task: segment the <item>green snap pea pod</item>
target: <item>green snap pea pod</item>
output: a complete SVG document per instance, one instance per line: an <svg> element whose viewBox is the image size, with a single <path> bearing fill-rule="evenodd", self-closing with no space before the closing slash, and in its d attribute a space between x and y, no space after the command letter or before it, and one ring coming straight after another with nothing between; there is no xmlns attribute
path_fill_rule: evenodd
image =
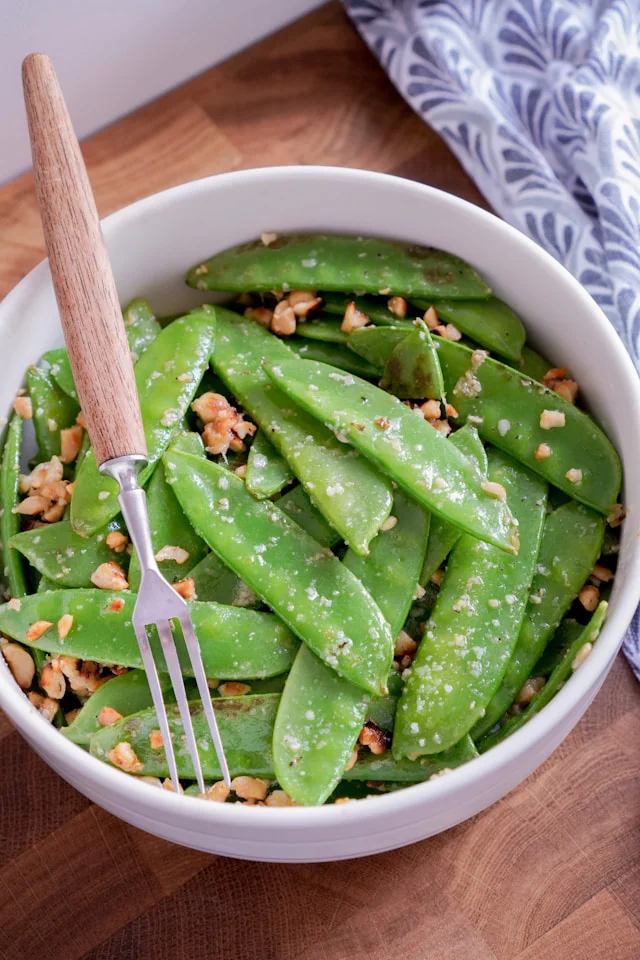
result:
<svg viewBox="0 0 640 960"><path fill-rule="evenodd" d="M340 344L346 344L347 340L347 335L341 328L341 321L336 319L330 315L326 317L319 315L313 319L297 325L296 333L302 338Z"/></svg>
<svg viewBox="0 0 640 960"><path fill-rule="evenodd" d="M540 677L549 677L553 671L563 658L566 651L576 637L582 633L585 626L572 618L565 618L559 625L538 661L533 668L533 676Z"/></svg>
<svg viewBox="0 0 640 960"><path fill-rule="evenodd" d="M173 452L164 457L166 471L185 512L195 528L207 543L320 658L344 677L369 692L385 695L386 680L393 656L393 640L384 617L368 593L346 567L271 502L258 501L249 493L241 480L211 461L203 461L185 454Z"/></svg>
<svg viewBox="0 0 640 960"><path fill-rule="evenodd" d="M123 318L129 347L134 363L138 360L160 332L161 328L153 313L149 304L146 300L137 297L123 311Z"/></svg>
<svg viewBox="0 0 640 960"><path fill-rule="evenodd" d="M388 304L389 297L376 299L371 297L355 296L332 292L322 292L323 304L323 312L343 317L349 303L354 302L359 310L367 316L373 324L406 326L407 330L412 328L412 321L403 321L389 309Z"/></svg>
<svg viewBox="0 0 640 960"><path fill-rule="evenodd" d="M489 453L489 479L505 487L519 526L521 545L517 558L510 558L496 548L466 535L462 536L451 553L439 595L404 687L397 710L393 741L393 753L397 758L437 753L454 745L473 727L500 684L517 641L526 605L528 588L533 576L541 538L547 497L546 483L496 450Z"/></svg>
<svg viewBox="0 0 640 960"><path fill-rule="evenodd" d="M270 779L274 779L271 741L276 711L280 697L277 693L233 698L214 698L212 703L231 776L250 775ZM110 763L109 752L119 743L128 742L142 765L137 774L165 777L170 775L163 747L153 749L150 743L150 732L159 729L154 709L146 709L104 728L90 738L90 754ZM208 779L220 779L221 771L211 739L207 720L200 700L189 703L190 714L196 739L200 747L199 752L204 777ZM192 760L184 746L184 728L176 705L168 705L167 714L179 777L187 779L195 779Z"/></svg>
<svg viewBox="0 0 640 960"><path fill-rule="evenodd" d="M60 431L74 424L79 411L78 403L61 390L50 375L42 368L32 366L27 369L26 381L33 408L33 421L41 460L48 461L55 455L59 456L61 449Z"/></svg>
<svg viewBox="0 0 640 960"><path fill-rule="evenodd" d="M273 382L298 403L336 431L363 454L381 466L419 503L475 536L515 554L518 548L517 533L511 512L505 502L485 490L474 466L443 435L396 398L352 375L342 374L329 366L308 361L302 363L296 360L269 365L266 369Z"/></svg>
<svg viewBox="0 0 640 960"><path fill-rule="evenodd" d="M371 721L384 730L390 732L393 730L398 700L398 696L390 696L373 698L367 707L366 712L366 719Z"/></svg>
<svg viewBox="0 0 640 960"><path fill-rule="evenodd" d="M122 518L114 518L102 530L88 538L81 537L74 532L70 522L64 520L44 526L15 534L9 541L11 547L21 553L42 576L62 587L77 588L91 586L91 576L99 565L113 560L126 569L130 560L126 551L117 552L109 548L106 542L108 534L112 532L126 532Z"/></svg>
<svg viewBox="0 0 640 960"><path fill-rule="evenodd" d="M266 292L280 288L335 291L359 291L372 294L385 293L416 297L481 298L490 296L491 290L474 269L460 258L443 251L418 245L382 239L337 235L291 235L280 237L267 246L259 239L225 250L191 269L187 276L187 283L196 289L241 292L249 291Z"/></svg>
<svg viewBox="0 0 640 960"><path fill-rule="evenodd" d="M315 360L321 362L329 363L336 367L367 379L378 378L379 372L369 363L342 344L330 343L318 341L304 340L299 337L293 337L287 340L287 346L295 353L303 359Z"/></svg>
<svg viewBox="0 0 640 960"><path fill-rule="evenodd" d="M323 516L313 505L301 484L286 493L277 501L278 507L300 526L323 547L333 548L341 541L340 535L327 522Z"/></svg>
<svg viewBox="0 0 640 960"><path fill-rule="evenodd" d="M428 544L423 569L419 581L421 585L425 586L447 557L461 536L461 531L440 517L434 516L431 521ZM450 441L477 466L482 479L486 480L488 467L486 452L475 427L470 424L466 424L450 436Z"/></svg>
<svg viewBox="0 0 640 960"><path fill-rule="evenodd" d="M74 466L74 480L77 479L82 463L87 453L91 447L91 441L88 432L85 430L83 434L80 447Z"/></svg>
<svg viewBox="0 0 640 960"><path fill-rule="evenodd" d="M36 593L42 593L54 590L61 590L66 588L57 581L51 580L45 576L41 576L37 588Z"/></svg>
<svg viewBox="0 0 640 960"><path fill-rule="evenodd" d="M387 362L396 346L407 337L408 325L402 326L393 324L393 326L371 327L364 327L356 330L348 336L347 346L369 363L378 373L382 373Z"/></svg>
<svg viewBox="0 0 640 960"><path fill-rule="evenodd" d="M166 448L188 409L207 364L215 333L215 312L203 310L199 313L189 314L164 329L149 346L135 366L135 374L148 453L148 465L140 472L140 481L143 485L150 477L158 460ZM118 485L112 478L100 475L93 452L89 450L84 459L74 486L71 507L71 521L76 532L83 536L88 536L105 525L118 511Z"/></svg>
<svg viewBox="0 0 640 960"><path fill-rule="evenodd" d="M603 601L598 606L588 624L583 627L571 643L549 677L544 687L536 694L523 712L507 719L497 732L485 736L476 744L480 753L484 753L523 726L553 698L579 665L576 660L582 648L587 644L591 645L597 640L605 618L608 606L607 602Z"/></svg>
<svg viewBox="0 0 640 960"><path fill-rule="evenodd" d="M115 663L125 667L142 668L142 660L131 621L136 595L129 592L111 592L95 589L54 590L21 598L20 610L12 609L6 604L0 607L0 631L30 647L57 654L65 654L106 664ZM274 615L229 606L194 601L188 604L202 653L204 666L208 677L240 680L279 675L290 668L298 643L289 631ZM40 637L32 641L25 640L28 628L39 620L53 624ZM60 640L56 626L61 617L69 613L73 618L71 629L64 639ZM183 673L187 676L193 675L189 659L178 644ZM161 655L156 659L159 669L164 662Z"/></svg>
<svg viewBox="0 0 640 960"><path fill-rule="evenodd" d="M547 516L544 523L542 539L525 615L516 646L501 684L488 705L484 717L476 723L471 733L475 742L485 735L501 718L513 702L538 661L551 637L588 577L599 555L603 539L605 523L604 519L580 504L570 501Z"/></svg>
<svg viewBox="0 0 640 960"><path fill-rule="evenodd" d="M367 554L369 541L375 536L391 509L392 493L390 481L354 451L338 441L332 432L291 403L290 399L273 386L262 367L263 357L275 364L288 362L305 367L291 353L284 343L254 323L221 308L217 308L218 332L212 365L289 464L314 504L351 547L362 554Z"/></svg>
<svg viewBox="0 0 640 960"><path fill-rule="evenodd" d="M111 679L92 694L80 710L71 724L62 728L62 733L71 741L81 745L88 745L92 735L105 728L99 723L98 718L103 708L109 707L125 717L152 706L153 702L146 675L143 670L132 670ZM175 702L169 675L160 674L159 679L165 702Z"/></svg>
<svg viewBox="0 0 640 960"><path fill-rule="evenodd" d="M318 805L324 803L340 780L362 727L369 697L360 689L338 675L318 659L306 646L299 650L282 694L275 722L272 749L276 779L291 798L302 805Z"/></svg>
<svg viewBox="0 0 640 960"><path fill-rule="evenodd" d="M245 481L247 487L253 495L259 499L270 498L280 491L293 480L293 474L287 462L276 450L263 432L259 431L254 439L249 452Z"/></svg>
<svg viewBox="0 0 640 960"><path fill-rule="evenodd" d="M522 349L520 361L515 365L522 375L541 383L545 375L552 368L552 364L526 344Z"/></svg>
<svg viewBox="0 0 640 960"><path fill-rule="evenodd" d="M342 776L344 780L351 781L368 780L372 781L413 783L428 780L433 776L455 768L477 757L478 753L470 737L466 735L459 742L443 752L410 760L406 758L394 758L389 751L381 755L363 754L349 771L345 771Z"/></svg>
<svg viewBox="0 0 640 960"><path fill-rule="evenodd" d="M415 304L422 313L432 304L440 320L454 324L460 331L490 350L511 360L518 361L525 342L525 329L519 317L507 304L495 297L490 297L484 300L415 300Z"/></svg>
<svg viewBox="0 0 640 960"><path fill-rule="evenodd" d="M395 346L385 366L382 385L400 399L441 399L444 395L444 384L436 349L426 324L418 322L419 326L411 332Z"/></svg>
<svg viewBox="0 0 640 960"><path fill-rule="evenodd" d="M201 601L213 601L218 603L241 607L256 607L261 605L260 598L231 570L213 553L209 553L193 568L189 572L189 577L194 579L197 599Z"/></svg>
<svg viewBox="0 0 640 960"><path fill-rule="evenodd" d="M43 359L49 364L49 371L53 379L60 389L69 397L77 401L78 397L69 359L67 350L63 347L54 349L47 352L43 355Z"/></svg>
<svg viewBox="0 0 640 960"><path fill-rule="evenodd" d="M24 596L28 591L23 562L20 553L12 546L11 541L20 529L20 516L12 512L19 499L19 482L22 441L22 419L17 413L12 416L7 432L0 469L0 501L1 507L0 534L2 542L3 567L4 579L9 589L10 597L17 598Z"/></svg>
<svg viewBox="0 0 640 960"><path fill-rule="evenodd" d="M457 343L439 338L438 352L449 400L456 407L461 423L472 417L482 437L518 460L575 499L607 515L616 500L621 486L621 468L618 454L604 433L589 416L551 390L524 377L514 369L484 355L482 351L473 351ZM541 425L550 412L560 418L560 425L545 429ZM550 455L537 460L536 452L542 443L550 448Z"/></svg>

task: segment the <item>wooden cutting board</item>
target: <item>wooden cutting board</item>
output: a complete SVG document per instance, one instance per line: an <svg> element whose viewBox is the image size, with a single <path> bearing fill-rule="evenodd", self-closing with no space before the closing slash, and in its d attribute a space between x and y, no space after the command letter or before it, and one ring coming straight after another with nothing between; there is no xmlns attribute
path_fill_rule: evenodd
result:
<svg viewBox="0 0 640 960"><path fill-rule="evenodd" d="M10 960L358 960L640 960L640 689L620 657L598 698L573 734L533 777L493 808L447 833L399 851L357 861L317 865L265 865L222 859L173 846L128 826L94 806L50 771L0 715L0 958ZM102 215L148 194L183 181L231 169L290 163L337 164L385 171L433 184L484 206L483 199L444 144L405 105L334 2L91 138L83 147ZM30 174L0 188L0 295L6 294L43 255L43 244Z"/></svg>

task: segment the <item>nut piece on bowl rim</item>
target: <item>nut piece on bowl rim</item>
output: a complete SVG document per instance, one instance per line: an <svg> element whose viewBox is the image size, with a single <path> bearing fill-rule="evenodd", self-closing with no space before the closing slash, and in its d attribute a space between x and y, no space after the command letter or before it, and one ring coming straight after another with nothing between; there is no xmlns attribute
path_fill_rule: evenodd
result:
<svg viewBox="0 0 640 960"><path fill-rule="evenodd" d="M184 287L184 276L189 266L217 251L268 232L328 232L390 237L440 247L469 260L524 320L533 345L570 369L597 418L610 435L623 460L629 513L623 529L618 569L606 624L588 659L553 700L523 728L480 757L442 777L370 799L320 807L249 808L244 805L209 803L150 787L88 755L42 719L13 681L4 661L0 662L0 706L40 755L77 789L112 813L156 835L195 848L246 859L293 862L341 859L376 853L416 841L446 829L486 808L516 786L552 753L579 720L606 677L640 597L640 386L632 363L600 308L564 269L532 241L496 217L460 199L421 184L367 171L312 166L258 169L224 174L182 185L144 199L108 217L103 225L122 303L148 293L157 312L174 313L216 298ZM0 332L5 348L0 401L8 411L26 367L62 341L46 263L35 268L0 304ZM607 387L616 383L615 397Z"/></svg>

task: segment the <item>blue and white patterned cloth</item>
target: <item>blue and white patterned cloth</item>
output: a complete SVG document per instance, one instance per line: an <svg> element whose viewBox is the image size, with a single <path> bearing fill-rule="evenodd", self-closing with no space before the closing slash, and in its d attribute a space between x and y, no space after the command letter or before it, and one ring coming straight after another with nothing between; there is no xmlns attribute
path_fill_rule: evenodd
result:
<svg viewBox="0 0 640 960"><path fill-rule="evenodd" d="M580 281L605 312L638 366L640 359L640 0L344 0L347 12L406 100L445 140L497 213L551 253ZM640 618L637 614L625 640L625 652L640 681Z"/></svg>

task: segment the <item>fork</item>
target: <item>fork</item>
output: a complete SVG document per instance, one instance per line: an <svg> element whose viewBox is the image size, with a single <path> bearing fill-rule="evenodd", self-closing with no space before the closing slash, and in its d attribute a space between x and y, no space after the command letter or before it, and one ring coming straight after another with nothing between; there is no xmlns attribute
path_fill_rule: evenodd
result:
<svg viewBox="0 0 640 960"><path fill-rule="evenodd" d="M100 471L116 480L120 487L119 502L143 575L132 619L159 724L174 791L180 791L176 760L164 701L148 633L149 628L156 627L200 791L205 790L202 768L174 637L172 624L179 623L225 783L230 787L230 778L200 651L187 604L162 576L154 557L145 494L138 481L138 471L147 461L147 450L132 362L110 262L102 235L95 203L80 149L51 61L44 54L30 54L23 62L23 83L37 196L54 289L77 390Z"/></svg>

